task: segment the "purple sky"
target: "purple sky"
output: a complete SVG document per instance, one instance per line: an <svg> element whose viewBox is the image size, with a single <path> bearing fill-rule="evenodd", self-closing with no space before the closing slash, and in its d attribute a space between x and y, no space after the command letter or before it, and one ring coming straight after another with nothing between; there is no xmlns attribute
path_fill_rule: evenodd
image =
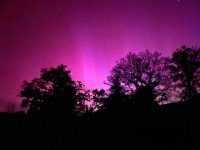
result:
<svg viewBox="0 0 200 150"><path fill-rule="evenodd" d="M0 101L11 101L20 104L20 99L16 96L19 92L21 83L25 79L30 80L34 77L39 77L40 68L53 66L54 67L62 63L67 65L71 72L73 79L82 81L89 89L105 87L103 82L109 74L109 72L119 58L124 57L129 51L138 52L147 49L160 52L164 55L170 55L174 50L182 45L193 46L200 46L200 0L106 0L1 0L0 3L0 94Z"/></svg>

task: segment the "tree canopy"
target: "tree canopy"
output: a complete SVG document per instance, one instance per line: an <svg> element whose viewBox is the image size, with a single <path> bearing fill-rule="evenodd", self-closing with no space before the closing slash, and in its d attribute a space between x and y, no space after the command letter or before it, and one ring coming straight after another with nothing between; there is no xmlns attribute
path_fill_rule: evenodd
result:
<svg viewBox="0 0 200 150"><path fill-rule="evenodd" d="M184 100L191 99L199 93L200 81L200 49L198 48L182 46L181 48L173 52L171 57L162 57L160 53L156 52L151 52L148 50L141 52L137 54L130 52L123 58L120 59L112 69L105 83L110 86L107 91L103 89L97 89L90 91L83 88L84 85L79 81L77 82L73 80L70 74L70 70L66 70L67 66L63 65L62 64L55 68L43 68L41 69L39 78L35 78L29 82L25 80L22 85L22 89L19 96L23 97L21 107L29 107L28 113L64 114L72 115L73 114L79 115L89 110L92 112L99 110L109 109L115 111L119 109L125 101L134 99L138 104L151 103L155 101L159 103L170 100L175 95ZM87 101L91 103L91 109L88 104ZM177 89L182 91L178 93Z"/></svg>
<svg viewBox="0 0 200 150"><path fill-rule="evenodd" d="M176 83L175 86L175 87L180 89L182 90L180 96L183 100L191 99L198 91L198 89L200 86L200 50L199 48L182 46L182 47L173 52L172 56L171 57L168 61L170 62L169 65L171 79Z"/></svg>
<svg viewBox="0 0 200 150"><path fill-rule="evenodd" d="M137 54L130 52L123 58L122 58L118 61L117 62L116 66L113 67L111 71L111 75L107 77L107 84L111 84L114 79L118 78L119 81L121 85L125 88L128 93L133 93L142 86L151 86L155 88L159 86L163 86L166 88L169 86L166 81L168 77L168 73L166 67L166 62L164 57L161 57L161 54L157 52L152 53L148 50L145 51L138 54Z"/></svg>
<svg viewBox="0 0 200 150"><path fill-rule="evenodd" d="M84 101L88 99L88 93L83 88L83 84L80 82L75 82L72 78L70 74L70 70L66 70L66 66L62 65L57 66L59 67L53 68L54 67L48 68L42 68L40 73L40 78L35 78L31 81L30 82L26 81L24 81L22 85L22 89L20 92L20 96L24 98L21 105L22 107L26 107L29 106L28 113L34 113L39 112L52 114L53 113L61 114L72 115L77 108L76 106L79 106L84 105Z"/></svg>

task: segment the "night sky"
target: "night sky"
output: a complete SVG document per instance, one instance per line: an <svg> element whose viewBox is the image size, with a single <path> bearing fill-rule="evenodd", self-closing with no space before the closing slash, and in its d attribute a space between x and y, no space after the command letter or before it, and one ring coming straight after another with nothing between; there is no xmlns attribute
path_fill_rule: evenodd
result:
<svg viewBox="0 0 200 150"><path fill-rule="evenodd" d="M62 63L67 65L71 72L73 79L82 81L85 85L87 89L91 89L105 87L103 82L109 74L109 72L117 60L125 56L129 51L138 52L147 49L160 52L164 55L170 55L172 51L178 48L182 45L193 46L200 46L200 0L106 0L0 0L0 103L7 101L16 102L17 106L20 102L20 98L16 96L19 92L23 80L30 80L35 77L39 77L40 72L40 68L48 67L52 66L55 67Z"/></svg>

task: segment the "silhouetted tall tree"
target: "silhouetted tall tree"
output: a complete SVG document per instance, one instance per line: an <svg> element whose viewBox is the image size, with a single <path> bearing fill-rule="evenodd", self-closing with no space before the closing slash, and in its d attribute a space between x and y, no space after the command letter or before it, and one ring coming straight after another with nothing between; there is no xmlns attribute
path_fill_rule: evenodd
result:
<svg viewBox="0 0 200 150"><path fill-rule="evenodd" d="M80 82L76 82L72 79L70 74L70 70L66 70L66 66L62 65L60 65L56 68L51 67L50 69L45 68L41 69L41 71L40 78L34 78L31 82L25 81L23 82L22 89L20 92L20 96L24 98L21 105L22 107L26 107L29 106L28 114L29 113L36 113L36 112L63 115L71 115L74 113L75 107L78 103L78 105L82 104L83 106L83 101L87 99L87 94L88 93L83 90L83 84Z"/></svg>
<svg viewBox="0 0 200 150"><path fill-rule="evenodd" d="M117 62L116 66L112 68L110 77L109 75L106 81L110 83L115 78L119 78L120 83L122 84L129 93L134 93L135 90L142 86L151 86L154 88L160 89L156 87L163 87L162 89L166 89L170 86L169 85L166 81L169 76L166 67L166 62L164 57L161 57L161 54L157 52L152 53L147 50L143 52L140 52L138 55L134 53L129 52L125 58L119 59L121 60Z"/></svg>
<svg viewBox="0 0 200 150"><path fill-rule="evenodd" d="M121 85L120 81L120 77L116 75L115 77L110 76L106 79L108 79L107 82L103 82L106 84L111 87L109 89L110 94L127 93L126 92L125 88Z"/></svg>
<svg viewBox="0 0 200 150"><path fill-rule="evenodd" d="M76 100L76 105L74 110L75 114L79 116L79 115L83 115L85 112L90 110L88 103L89 102L91 102L91 97L90 90L86 90L82 87L84 86L79 80L76 84L76 88L77 92L75 96Z"/></svg>
<svg viewBox="0 0 200 150"><path fill-rule="evenodd" d="M125 95L126 91L123 86L122 86L120 82L119 77L115 77L117 78L108 78L109 82L106 82L104 83L110 86L109 91L108 97L105 101L104 104L104 108L111 110L115 110L120 108L122 106L123 102L125 102L127 99L128 98L126 94Z"/></svg>
<svg viewBox="0 0 200 150"><path fill-rule="evenodd" d="M191 47L191 48L184 46L181 47L174 52L173 53L171 59L169 59L170 63L169 67L171 72L171 77L176 84L175 83L176 87L177 87L182 89L181 98L184 100L191 99L198 91L199 86L200 88L200 49L198 48Z"/></svg>

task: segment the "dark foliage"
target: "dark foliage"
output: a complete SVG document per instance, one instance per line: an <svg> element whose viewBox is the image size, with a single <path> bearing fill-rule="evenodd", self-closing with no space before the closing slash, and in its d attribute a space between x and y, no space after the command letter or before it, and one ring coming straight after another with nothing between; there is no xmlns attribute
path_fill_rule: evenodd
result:
<svg viewBox="0 0 200 150"><path fill-rule="evenodd" d="M198 92L200 85L200 49L198 48L191 47L191 48L184 46L183 46L179 49L178 49L174 52L173 52L172 56L173 57L168 60L170 62L169 66L171 73L170 71L170 75L173 80L176 84L175 85L176 87L182 90L181 94L180 96L182 100L187 100L192 98Z"/></svg>
<svg viewBox="0 0 200 150"><path fill-rule="evenodd" d="M125 88L122 86L119 80L119 78L112 78L112 83L110 79L110 84L109 93L107 98L104 102L104 105L103 105L105 109L110 110L116 112L114 111L119 111L119 108L120 110L124 102L126 102L128 98L129 97L125 94L126 92Z"/></svg>
<svg viewBox="0 0 200 150"><path fill-rule="evenodd" d="M160 96L163 92L169 88L169 73L166 67L166 62L164 57L161 57L161 54L157 52L151 53L151 52L147 50L143 52L138 53L140 54L131 53L131 52L127 54L127 56L121 59L117 62L116 66L112 68L110 77L109 75L106 82L108 85L112 84L113 80L118 79L121 85L125 88L126 92L126 94L133 94L136 90L142 86L151 86L156 89L157 93L157 96ZM162 86L162 89L159 88Z"/></svg>
<svg viewBox="0 0 200 150"><path fill-rule="evenodd" d="M62 65L61 65L56 68L52 68L48 69L47 68L41 69L41 74L40 78L35 78L30 82L24 81L22 87L22 91L20 92L20 96L26 98L22 100L22 105L20 106L25 107L29 106L28 112L29 114L34 113L40 113L50 115L50 114L54 115L55 114L59 116L64 114L67 115L71 115L78 109L77 106L81 109L85 107L84 102L86 100L88 100L88 92L84 90L83 91L83 86L81 82L76 82L71 78L69 70L66 70L66 66ZM84 107L80 107L82 105L84 105Z"/></svg>
<svg viewBox="0 0 200 150"><path fill-rule="evenodd" d="M172 58L162 58L158 52L152 53L147 51L137 54L129 53L126 57L121 59L113 69L106 83L110 86L108 91L95 89L92 92L84 90L81 82L76 82L71 78L69 70L65 70L66 66L61 65L56 68L42 69L40 78L35 78L30 82L24 81L20 95L25 98L22 102L23 107L29 106L28 114L36 114L34 115L28 115L21 112L13 114L8 114L4 113L0 114L1 127L0 132L3 137L1 147L9 149L17 148L52 149L131 149L199 149L200 127L200 94L198 93L199 83L199 49L189 48L183 46L173 53ZM165 105L159 105L156 101L168 100L170 92L178 87L184 90L179 97L187 99L189 101L182 101ZM93 103L91 109L84 103L88 101ZM77 117L62 117L74 115Z"/></svg>

